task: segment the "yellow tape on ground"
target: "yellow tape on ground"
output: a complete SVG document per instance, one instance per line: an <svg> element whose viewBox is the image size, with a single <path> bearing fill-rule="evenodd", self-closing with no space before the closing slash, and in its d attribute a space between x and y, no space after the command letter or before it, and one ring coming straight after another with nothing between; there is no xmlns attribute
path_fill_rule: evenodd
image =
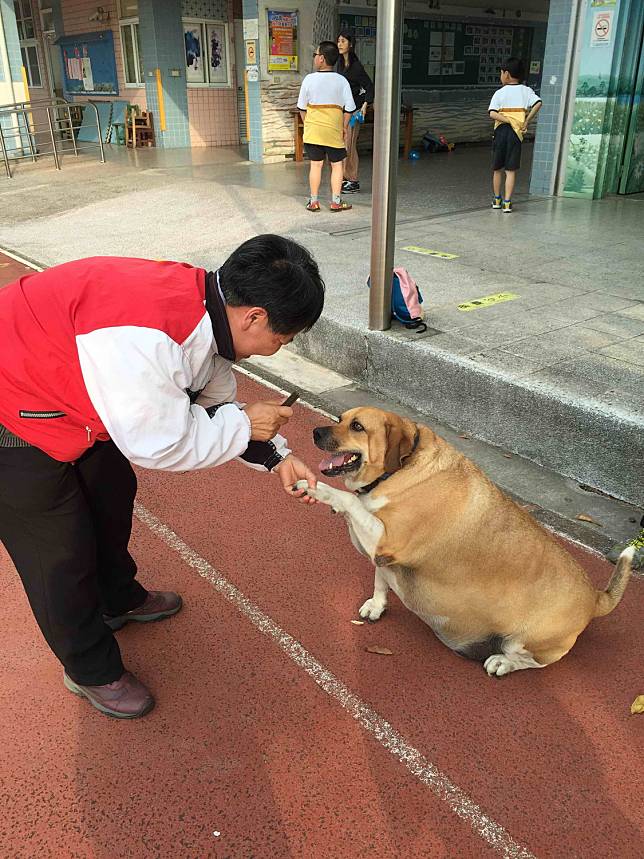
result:
<svg viewBox="0 0 644 859"><path fill-rule="evenodd" d="M416 246L406 246L402 249L414 253L433 256L444 259L454 259L458 258L458 255L425 248Z"/></svg>
<svg viewBox="0 0 644 859"><path fill-rule="evenodd" d="M459 310L467 312L484 307L490 306L498 303L510 301L521 297L517 294L506 292L486 296L456 305Z"/></svg>

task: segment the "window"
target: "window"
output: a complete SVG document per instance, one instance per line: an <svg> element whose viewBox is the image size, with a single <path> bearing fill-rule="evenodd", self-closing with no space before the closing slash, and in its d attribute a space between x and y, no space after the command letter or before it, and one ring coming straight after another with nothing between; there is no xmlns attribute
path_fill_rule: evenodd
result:
<svg viewBox="0 0 644 859"><path fill-rule="evenodd" d="M183 20L186 63L186 80L189 85L200 86L215 86L226 87L230 85L230 76L228 43L228 25L224 23L202 19Z"/></svg>
<svg viewBox="0 0 644 859"><path fill-rule="evenodd" d="M40 9L41 25L42 34L55 34L55 27L52 7L41 7Z"/></svg>
<svg viewBox="0 0 644 859"><path fill-rule="evenodd" d="M32 7L30 0L14 0L14 8L18 32L22 61L26 74L28 86L36 88L43 86L39 52L36 37Z"/></svg>
<svg viewBox="0 0 644 859"><path fill-rule="evenodd" d="M119 19L138 18L139 13L138 6L138 0L119 0Z"/></svg>
<svg viewBox="0 0 644 859"><path fill-rule="evenodd" d="M139 37L138 0L120 0L119 4L120 26L120 31L125 81L126 86L142 86L144 82L143 73L143 56Z"/></svg>

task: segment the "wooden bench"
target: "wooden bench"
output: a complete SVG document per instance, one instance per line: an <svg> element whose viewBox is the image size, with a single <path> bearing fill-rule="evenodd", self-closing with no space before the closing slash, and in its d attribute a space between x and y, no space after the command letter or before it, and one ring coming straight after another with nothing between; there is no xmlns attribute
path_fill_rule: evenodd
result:
<svg viewBox="0 0 644 859"><path fill-rule="evenodd" d="M414 108L406 105L402 105L400 119L404 127L402 138L403 148L402 157L407 158L412 147L413 131L413 118ZM304 160L303 128L303 123L300 112L297 108L291 108L289 112L293 115L294 125L295 157L295 162L300 162ZM373 109L369 107L365 120L365 125L373 125L374 119Z"/></svg>

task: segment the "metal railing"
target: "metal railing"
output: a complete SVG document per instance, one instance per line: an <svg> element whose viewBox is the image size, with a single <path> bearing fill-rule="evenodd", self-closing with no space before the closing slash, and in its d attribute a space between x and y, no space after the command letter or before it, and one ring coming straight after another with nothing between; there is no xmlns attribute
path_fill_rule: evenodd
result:
<svg viewBox="0 0 644 859"><path fill-rule="evenodd" d="M105 157L98 109L94 103L72 104L61 98L52 98L25 102L0 105L0 152L5 168L6 176L12 179L11 162L26 159L36 162L39 158L53 156L57 170L61 170L61 156L68 151L78 157L82 150L98 148L101 163L105 163ZM78 110L86 111L90 107L94 113L98 141L77 141L77 133L83 123L83 113ZM93 129L93 123L83 127Z"/></svg>

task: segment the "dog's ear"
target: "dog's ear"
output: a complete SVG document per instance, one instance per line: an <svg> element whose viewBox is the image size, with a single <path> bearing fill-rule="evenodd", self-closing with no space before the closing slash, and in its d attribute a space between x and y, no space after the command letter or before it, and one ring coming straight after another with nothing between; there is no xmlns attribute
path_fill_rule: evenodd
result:
<svg viewBox="0 0 644 859"><path fill-rule="evenodd" d="M386 473L392 473L400 469L403 461L412 451L414 439L407 426L408 422L404 422L397 417L395 420L387 422L386 429L386 442L387 446L384 465Z"/></svg>

